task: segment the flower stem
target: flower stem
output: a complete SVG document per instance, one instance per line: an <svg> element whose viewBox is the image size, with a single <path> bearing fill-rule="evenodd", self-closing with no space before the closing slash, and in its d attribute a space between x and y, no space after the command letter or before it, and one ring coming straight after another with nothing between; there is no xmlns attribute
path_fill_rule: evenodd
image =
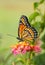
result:
<svg viewBox="0 0 45 65"><path fill-rule="evenodd" d="M33 65L33 60L32 60L34 56L33 52L30 52L29 54L29 58L30 62L29 60L29 65Z"/></svg>

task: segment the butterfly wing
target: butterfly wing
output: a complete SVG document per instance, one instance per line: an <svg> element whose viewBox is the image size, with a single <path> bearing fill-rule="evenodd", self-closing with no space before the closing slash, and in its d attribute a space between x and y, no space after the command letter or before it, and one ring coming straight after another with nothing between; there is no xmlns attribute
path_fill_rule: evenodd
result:
<svg viewBox="0 0 45 65"><path fill-rule="evenodd" d="M23 35L22 34L24 30L26 27L24 24L20 23L19 25L18 32L18 38L19 40L23 40L22 37Z"/></svg>
<svg viewBox="0 0 45 65"><path fill-rule="evenodd" d="M31 27L32 30L34 34L34 39L38 38L38 34L37 30L33 27Z"/></svg>
<svg viewBox="0 0 45 65"><path fill-rule="evenodd" d="M30 23L28 22L28 18L24 15L22 15L20 19L20 23L21 21L25 26L30 27L31 27Z"/></svg>
<svg viewBox="0 0 45 65"><path fill-rule="evenodd" d="M18 30L18 37L16 37L20 40L22 40L23 36L22 33L23 33L25 28L26 28L28 20L26 16L22 15L20 19ZM29 26L30 26L29 22L28 25Z"/></svg>
<svg viewBox="0 0 45 65"><path fill-rule="evenodd" d="M25 29L22 34L23 38L22 36L23 40L30 40L34 39L34 35L33 31L29 28L25 28Z"/></svg>
<svg viewBox="0 0 45 65"><path fill-rule="evenodd" d="M38 35L36 29L32 27L31 26L28 21L27 17L23 15L22 15L20 19L18 30L18 39L21 40L32 40L38 37L36 36Z"/></svg>
<svg viewBox="0 0 45 65"><path fill-rule="evenodd" d="M36 30L34 30L36 29L32 27L32 29L30 28L26 28L23 32L25 33L22 33L23 39L26 40L31 40L29 41L34 40L38 37L38 34Z"/></svg>

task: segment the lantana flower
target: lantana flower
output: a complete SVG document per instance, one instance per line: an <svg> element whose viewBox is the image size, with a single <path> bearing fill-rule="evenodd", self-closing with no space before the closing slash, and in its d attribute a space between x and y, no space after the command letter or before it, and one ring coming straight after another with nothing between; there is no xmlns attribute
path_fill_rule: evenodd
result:
<svg viewBox="0 0 45 65"><path fill-rule="evenodd" d="M12 52L14 55L21 54L19 53L26 54L24 53L29 52L33 51L37 53L41 51L41 50L40 46L36 45L31 45L27 42L19 42L19 43L11 47L12 48Z"/></svg>

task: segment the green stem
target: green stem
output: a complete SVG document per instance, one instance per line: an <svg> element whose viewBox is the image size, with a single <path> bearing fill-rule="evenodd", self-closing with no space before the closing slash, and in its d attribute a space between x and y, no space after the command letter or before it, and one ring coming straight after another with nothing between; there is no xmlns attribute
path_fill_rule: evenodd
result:
<svg viewBox="0 0 45 65"><path fill-rule="evenodd" d="M32 52L30 52L29 56L30 62L29 60L29 65L35 65L33 63L35 62L33 61L34 53Z"/></svg>

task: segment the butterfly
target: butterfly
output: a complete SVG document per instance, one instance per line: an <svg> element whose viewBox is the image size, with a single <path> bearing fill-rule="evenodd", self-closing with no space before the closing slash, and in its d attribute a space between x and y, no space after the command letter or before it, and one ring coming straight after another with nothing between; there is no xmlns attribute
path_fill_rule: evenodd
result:
<svg viewBox="0 0 45 65"><path fill-rule="evenodd" d="M30 40L28 41L34 40L38 37L38 33L35 28L31 26L29 22L27 17L24 15L22 15L19 22L18 32L18 36L17 39L21 40L19 41L23 41L28 40L26 41Z"/></svg>

